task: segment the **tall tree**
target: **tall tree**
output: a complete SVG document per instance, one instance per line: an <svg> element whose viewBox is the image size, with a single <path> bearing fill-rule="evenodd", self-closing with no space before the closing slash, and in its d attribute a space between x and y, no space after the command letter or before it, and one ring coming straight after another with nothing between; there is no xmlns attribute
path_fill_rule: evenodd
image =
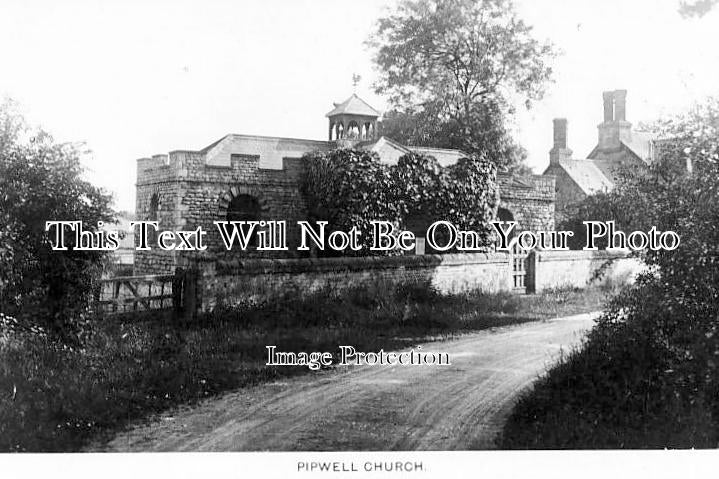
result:
<svg viewBox="0 0 719 479"><path fill-rule="evenodd" d="M392 108L385 121L384 133L400 141L421 145L459 148L471 154L479 154L491 160L502 170L515 169L523 160L525 155L510 135L507 124L514 112L512 105L519 99L529 108L532 102L541 98L552 71L549 63L555 54L551 44L536 40L532 35L532 29L518 17L510 0L401 0L395 10L380 20L369 43L376 51L374 59L379 71L379 79L375 87L377 93L386 95Z"/></svg>
<svg viewBox="0 0 719 479"><path fill-rule="evenodd" d="M69 251L52 251L44 222L51 220L80 220L86 230L97 230L97 221L114 222L114 214L110 207L111 195L82 179L83 169L79 161L83 153L81 145L55 142L49 134L28 126L11 101L0 105L0 311L36 323L46 325L61 336L70 339L85 310L91 293L92 285L106 256L105 252L73 250L71 243Z"/></svg>

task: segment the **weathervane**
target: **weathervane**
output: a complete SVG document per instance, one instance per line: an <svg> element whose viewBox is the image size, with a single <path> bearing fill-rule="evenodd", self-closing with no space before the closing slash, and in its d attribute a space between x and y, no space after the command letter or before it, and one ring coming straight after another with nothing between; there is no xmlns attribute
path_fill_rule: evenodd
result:
<svg viewBox="0 0 719 479"><path fill-rule="evenodd" d="M353 92L357 93L356 92L357 86L361 79L361 77L359 74L355 73L354 73L352 77L353 87Z"/></svg>

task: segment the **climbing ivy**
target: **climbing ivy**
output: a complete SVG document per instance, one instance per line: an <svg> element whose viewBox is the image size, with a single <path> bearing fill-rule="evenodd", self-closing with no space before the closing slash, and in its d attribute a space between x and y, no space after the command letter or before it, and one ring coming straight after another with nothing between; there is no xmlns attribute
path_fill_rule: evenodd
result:
<svg viewBox="0 0 719 479"><path fill-rule="evenodd" d="M305 172L301 188L307 201L309 221L328 221L328 231L347 231L355 225L362 231L363 247L360 251L343 250L342 255L364 255L380 253L368 250L372 241L370 221L385 220L404 228L411 218L422 218L427 225L438 220L450 221L460 228L478 231L489 244L489 222L494 218L498 202L498 189L496 183L496 168L491 162L475 157L461 159L453 165L444 169L433 156L409 153L400 157L396 165L387 165L380 162L376 154L361 150L337 149L326 152L316 152L305 155ZM328 250L323 254L334 254Z"/></svg>

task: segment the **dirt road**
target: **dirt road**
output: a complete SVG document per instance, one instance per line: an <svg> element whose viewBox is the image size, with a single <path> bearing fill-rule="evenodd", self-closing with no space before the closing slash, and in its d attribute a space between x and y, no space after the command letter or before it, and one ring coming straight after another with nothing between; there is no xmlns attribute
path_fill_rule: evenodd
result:
<svg viewBox="0 0 719 479"><path fill-rule="evenodd" d="M593 324L591 313L547 321L530 323L471 334L455 340L425 344L422 350L449 353L453 365L438 367L416 366L355 366L297 377L281 383L267 384L235 392L159 419L154 423L138 427L118 436L107 446L107 450L126 451L369 450L456 450L492 448L494 438L521 391L528 386L556 360L561 350L568 351Z"/></svg>

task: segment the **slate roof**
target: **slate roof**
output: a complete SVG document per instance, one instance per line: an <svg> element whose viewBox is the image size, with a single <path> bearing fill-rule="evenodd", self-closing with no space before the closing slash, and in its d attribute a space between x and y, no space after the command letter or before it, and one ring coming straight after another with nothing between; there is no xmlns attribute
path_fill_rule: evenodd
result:
<svg viewBox="0 0 719 479"><path fill-rule="evenodd" d="M559 165L567 174L580 188L586 195L609 190L613 187L613 182L605 176L592 160L569 160L566 159L558 161ZM545 174L551 170L553 166L550 165Z"/></svg>
<svg viewBox="0 0 719 479"><path fill-rule="evenodd" d="M380 113L355 94L354 94L342 103L335 103L335 108L325 116L329 117L342 114L369 116L379 117Z"/></svg>
<svg viewBox="0 0 719 479"><path fill-rule="evenodd" d="M633 130L630 141L622 141L622 143L643 161L646 163L650 163L653 159L652 143L654 138L652 134L648 132Z"/></svg>
<svg viewBox="0 0 719 479"><path fill-rule="evenodd" d="M655 138L653 134L649 132L643 131L632 130L631 135L631 139L627 140L619 140L622 146L637 157L646 164L650 164L654 158L654 142ZM595 158L599 152L599 146L596 146L588 156L591 159Z"/></svg>

